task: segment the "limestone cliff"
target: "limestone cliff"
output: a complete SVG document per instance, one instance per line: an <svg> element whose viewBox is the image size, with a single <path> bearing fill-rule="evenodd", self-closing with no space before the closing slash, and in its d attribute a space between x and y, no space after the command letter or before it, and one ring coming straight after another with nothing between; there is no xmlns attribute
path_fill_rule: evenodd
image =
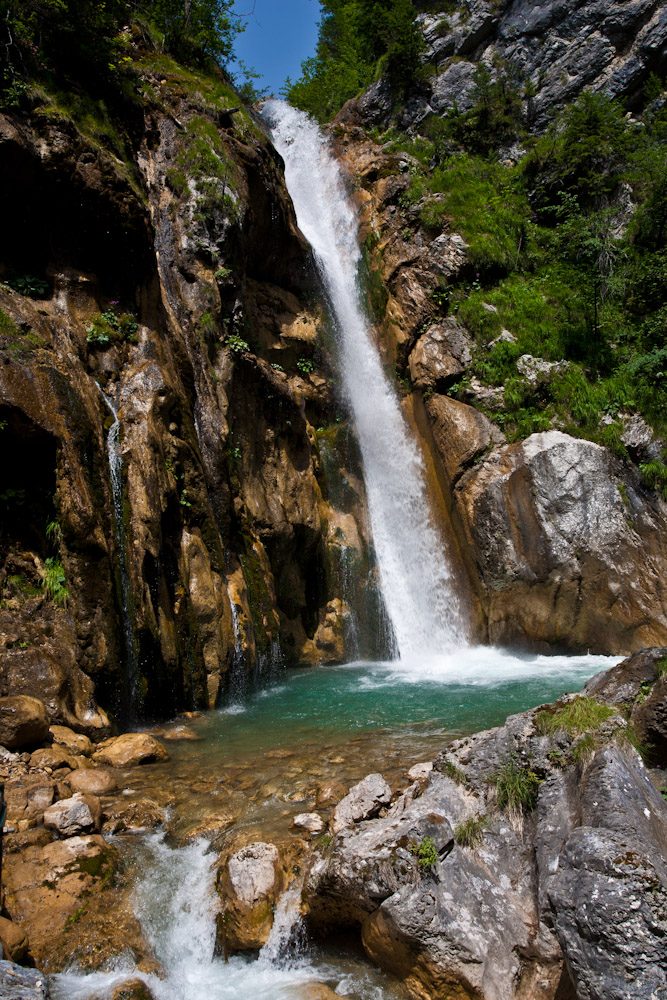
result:
<svg viewBox="0 0 667 1000"><path fill-rule="evenodd" d="M0 689L4 693L37 695L45 701L53 721L102 734L110 717L163 716L179 709L214 706L225 691L280 663L341 660L349 627L351 592L367 585L370 569L361 483L343 409L334 392L326 344L326 331L307 246L297 230L279 162L259 119L238 106L238 99L221 77L197 76L149 49L139 33L132 44L136 97L109 135L98 122L78 124L48 94L35 90L30 110L0 117L1 277L0 433L3 447L0 635ZM344 469L327 455L332 437L346 444ZM344 593L342 564L351 568Z"/></svg>

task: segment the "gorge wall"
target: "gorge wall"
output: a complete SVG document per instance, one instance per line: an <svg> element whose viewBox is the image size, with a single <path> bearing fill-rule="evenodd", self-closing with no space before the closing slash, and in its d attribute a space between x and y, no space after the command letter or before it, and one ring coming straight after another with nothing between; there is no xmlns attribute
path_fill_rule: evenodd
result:
<svg viewBox="0 0 667 1000"><path fill-rule="evenodd" d="M285 662L315 662L342 659L344 637L356 623L363 645L367 629L363 610L353 623L348 602L357 588L356 609L367 609L372 624L374 596L363 504L363 488L354 444L330 371L324 322L307 246L297 230L280 165L258 118L237 106L237 97L219 77L197 77L144 47L141 37L133 44L138 94L111 138L94 121L87 133L45 94L28 111L1 117L2 247L0 425L4 454L0 633L2 634L1 693L36 695L45 701L53 721L102 734L109 728L109 713L121 720L214 705L228 689ZM119 413L120 494L114 498L107 451L114 409Z"/></svg>
<svg viewBox="0 0 667 1000"><path fill-rule="evenodd" d="M298 231L278 158L259 119L243 107L221 76L194 73L154 50L138 28L128 34L133 93L113 117L76 115L58 96L36 86L20 107L0 115L0 202L5 236L0 257L0 437L3 442L0 637L0 692L42 697L53 720L100 736L117 722L208 706L279 664L331 662L385 651L358 451L332 365L326 317L307 245ZM628 444L621 458L596 441L574 437L559 416L546 418L538 433L507 437L502 387L483 384L474 376L480 338L448 304L452 289L479 285L479 263L441 195L413 196L420 123L468 101L480 61L519 59L522 73L536 82L522 106L529 127L540 132L549 110L591 86L633 100L665 49L664 12L657 3L589 4L474 4L419 15L435 72L402 102L383 78L341 111L332 132L358 194L372 301L388 361L410 385L403 407L422 440L438 509L451 519L461 594L467 594L472 637L480 641L623 652L667 641L667 512L661 495L641 478L639 464L662 454L662 442L640 415L623 411L614 419ZM525 355L516 362L522 389L543 393L561 362ZM121 473L115 495L108 457L117 434ZM504 325L496 340L517 341Z"/></svg>

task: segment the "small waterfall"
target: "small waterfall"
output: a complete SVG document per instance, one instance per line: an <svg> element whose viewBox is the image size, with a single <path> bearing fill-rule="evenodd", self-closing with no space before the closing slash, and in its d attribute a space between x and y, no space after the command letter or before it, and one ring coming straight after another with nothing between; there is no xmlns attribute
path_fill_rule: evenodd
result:
<svg viewBox="0 0 667 1000"><path fill-rule="evenodd" d="M398 399L386 376L364 310L358 282L359 249L356 216L346 192L341 171L317 125L304 114L282 102L272 100L266 103L263 113L271 125L275 146L285 161L287 186L295 206L298 224L310 242L329 302L334 326L343 385L350 406L362 454L371 525L384 598L400 658L443 654L465 643L465 628L441 537L432 520L422 457L405 421Z"/></svg>
<svg viewBox="0 0 667 1000"><path fill-rule="evenodd" d="M299 951L299 945L305 942L305 933L301 913L301 897L303 886L303 878L298 878L281 896L276 906L273 923L268 940L261 950L259 956L259 961L274 966L284 963L288 958L290 951Z"/></svg>
<svg viewBox="0 0 667 1000"><path fill-rule="evenodd" d="M138 663L132 616L132 598L128 566L126 527L124 517L123 486L123 462L120 444L120 426L119 411L113 400L102 389L100 385L96 383L114 420L107 434L107 447L114 511L115 530L118 555L123 636L125 650L127 683L126 698L126 713L131 717L135 711L138 686Z"/></svg>

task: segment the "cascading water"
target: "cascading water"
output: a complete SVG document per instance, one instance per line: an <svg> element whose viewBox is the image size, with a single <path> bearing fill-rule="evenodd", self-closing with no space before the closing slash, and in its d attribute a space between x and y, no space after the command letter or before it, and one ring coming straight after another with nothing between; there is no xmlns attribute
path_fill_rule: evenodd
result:
<svg viewBox="0 0 667 1000"><path fill-rule="evenodd" d="M138 664L131 610L131 591L127 560L127 544L123 506L123 462L120 444L120 422L118 409L111 398L96 383L114 420L107 434L107 447L114 511L115 530L118 555L123 636L126 660L127 687L125 712L128 716L132 717L136 702L138 671Z"/></svg>
<svg viewBox="0 0 667 1000"><path fill-rule="evenodd" d="M397 396L387 378L364 311L357 277L360 258L356 218L346 193L341 172L317 125L301 112L273 99L265 105L263 114L271 125L274 143L285 161L287 186L295 207L298 224L310 243L331 307L344 387L352 413L362 454L370 518L383 595L395 636L396 651L402 659L441 654L464 644L465 629L442 539L431 520L423 462L403 416Z"/></svg>

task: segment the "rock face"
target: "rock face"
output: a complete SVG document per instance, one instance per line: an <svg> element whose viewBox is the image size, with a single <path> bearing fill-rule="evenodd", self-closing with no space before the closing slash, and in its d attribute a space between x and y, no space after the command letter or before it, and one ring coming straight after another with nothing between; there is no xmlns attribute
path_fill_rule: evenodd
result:
<svg viewBox="0 0 667 1000"><path fill-rule="evenodd" d="M553 1000L578 996L592 1000L661 997L667 989L667 952L663 930L667 890L667 806L627 736L627 724L621 713L580 728L567 728L568 709L575 696L566 696L554 705L509 718L503 727L454 742L436 758L434 769L402 792L384 817L359 822L340 831L328 851L314 860L307 875L305 895L310 923L322 931L344 926L357 928L368 956L401 978L418 997L453 996L475 1000ZM661 660L662 650L654 650L647 662L626 661L588 689L619 685L639 696L642 680L633 680ZM514 786L530 781L533 792L530 810L522 814L503 793L508 773Z"/></svg>
<svg viewBox="0 0 667 1000"><path fill-rule="evenodd" d="M49 718L43 703L38 699L26 696L0 697L0 745L4 746L9 749L20 749L43 742L49 732Z"/></svg>
<svg viewBox="0 0 667 1000"><path fill-rule="evenodd" d="M476 61L482 60L490 66L499 59L508 61L523 80L532 82L536 94L524 103L528 123L540 128L554 111L576 98L585 87L632 101L651 71L657 71L667 51L667 18L663 5L656 0L638 0L629 4L620 0L587 0L580 2L517 0L499 5L489 0L470 0L453 11L451 6L433 4L420 18L426 41L425 59L436 68L422 96L413 98L402 113L405 123L424 118L428 113L444 114L456 104L462 112L471 106ZM393 101L385 80L378 81L355 103L366 124L386 123L391 116Z"/></svg>
<svg viewBox="0 0 667 1000"><path fill-rule="evenodd" d="M62 800L49 807L44 814L44 825L54 830L62 837L78 836L100 830L100 801L93 796L77 793L71 798Z"/></svg>
<svg viewBox="0 0 667 1000"><path fill-rule="evenodd" d="M641 495L640 485L603 447L553 431L533 435L520 444L501 446L464 474L455 485L454 497L487 597L489 639L493 642L542 641L610 653L667 642L667 593L663 583L667 554L667 514L661 501L652 502Z"/></svg>
<svg viewBox="0 0 667 1000"><path fill-rule="evenodd" d="M0 694L39 696L52 722L100 740L110 734L106 705L116 718L169 716L184 708L209 708L221 697L233 670L238 682L277 663L344 659L343 586L335 565L341 545L328 528L346 517L349 562L359 569L352 587L364 591L371 568L360 478L341 504L330 499L315 430L340 429L341 406L334 401L309 248L298 231L278 159L258 119L243 109L221 124L221 105L238 105L237 96L219 80L203 77L196 95L174 63L167 80L153 68L154 55L138 37L129 46L137 75L160 99L141 98L127 143L110 153L63 114L42 114L51 99L42 93L38 111L0 116L0 205L6 236L0 271L43 276L48 288L39 301L0 287L0 410L6 459L1 491L10 498L0 561ZM46 586L49 571L61 579L55 600ZM216 162L228 164L225 180L209 174ZM30 212L16 213L21 200Z"/></svg>

